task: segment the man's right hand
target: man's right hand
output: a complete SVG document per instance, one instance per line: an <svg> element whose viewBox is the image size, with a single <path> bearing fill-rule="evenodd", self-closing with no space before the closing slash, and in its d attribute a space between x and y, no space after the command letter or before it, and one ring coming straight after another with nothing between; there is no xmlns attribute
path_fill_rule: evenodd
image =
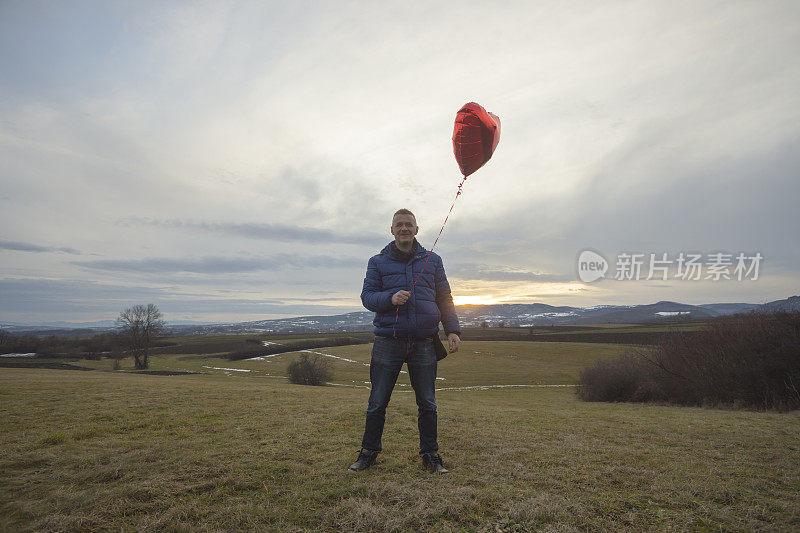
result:
<svg viewBox="0 0 800 533"><path fill-rule="evenodd" d="M410 296L410 291L400 290L392 296L391 300L392 304L397 306L402 305L408 300Z"/></svg>

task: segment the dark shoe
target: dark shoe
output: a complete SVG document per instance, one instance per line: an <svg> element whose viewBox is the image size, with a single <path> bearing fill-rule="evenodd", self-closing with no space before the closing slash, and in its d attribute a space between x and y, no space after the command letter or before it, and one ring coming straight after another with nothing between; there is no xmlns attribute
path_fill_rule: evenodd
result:
<svg viewBox="0 0 800 533"><path fill-rule="evenodd" d="M362 448L359 453L358 459L349 467L348 472L357 472L362 471L366 469L373 464L379 452Z"/></svg>
<svg viewBox="0 0 800 533"><path fill-rule="evenodd" d="M423 461L423 467L432 473L445 474L450 472L444 468L441 456L437 453L430 453L422 455Z"/></svg>

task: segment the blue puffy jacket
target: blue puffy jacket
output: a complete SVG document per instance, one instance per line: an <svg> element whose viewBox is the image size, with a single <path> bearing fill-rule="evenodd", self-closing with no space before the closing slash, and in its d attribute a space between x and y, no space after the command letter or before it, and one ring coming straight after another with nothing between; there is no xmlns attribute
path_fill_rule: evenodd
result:
<svg viewBox="0 0 800 533"><path fill-rule="evenodd" d="M415 239L414 244L416 252L407 262L391 241L378 255L371 257L369 261L361 295L362 304L368 309L376 313L374 320L374 334L390 337L396 332L397 337L407 337L422 338L429 337L439 331L438 324L442 322L446 334L455 333L460 334L460 329L452 298L451 291L441 259L437 254L431 252L427 265L416 283L408 301L400 307L395 328L396 311L397 307L391 303L392 296L399 290L409 291L423 268L428 252Z"/></svg>

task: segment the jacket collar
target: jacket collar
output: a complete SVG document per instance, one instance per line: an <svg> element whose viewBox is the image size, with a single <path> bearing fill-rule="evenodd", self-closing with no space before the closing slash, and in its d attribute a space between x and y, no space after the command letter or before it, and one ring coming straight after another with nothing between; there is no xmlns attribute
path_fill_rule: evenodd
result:
<svg viewBox="0 0 800 533"><path fill-rule="evenodd" d="M394 242L395 241L391 241L381 250L380 255L387 255L393 258L399 260L403 260L397 256L393 250L395 249ZM428 253L428 251L414 238L414 248L416 252L412 259Z"/></svg>

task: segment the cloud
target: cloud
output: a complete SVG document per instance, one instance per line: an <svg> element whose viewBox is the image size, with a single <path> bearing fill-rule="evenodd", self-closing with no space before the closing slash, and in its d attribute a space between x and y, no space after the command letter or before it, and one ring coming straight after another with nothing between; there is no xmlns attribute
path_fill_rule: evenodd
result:
<svg viewBox="0 0 800 533"><path fill-rule="evenodd" d="M170 285L172 291L256 302L258 296L313 298L338 288L337 296L357 295L368 256L388 242L390 213L403 206L417 213L421 243L430 248L450 205L460 176L452 155L451 132L455 112L465 101L476 100L503 119L502 139L493 160L468 180L437 247L455 287L477 296L493 292L564 302L565 281L574 280L576 254L589 246L610 257L622 250L650 253L688 251L763 252L765 278L754 285L719 284L703 289L678 283L658 299L720 301L779 299L794 291L800 264L797 170L800 166L800 64L787 52L800 49L799 2L737 2L721 10L715 4L584 3L579 10L548 0L533 10L524 1L495 4L467 0L456 13L447 4L306 5L175 3L73 5L55 2L46 13L31 2L0 3L0 161L0 225L3 229L1 277L33 276L139 285L144 296L156 284ZM578 293L572 304L637 301L647 296L640 285L603 283ZM460 20L480 20L482 31L465 38ZM464 57L481 72L465 76ZM78 310L65 301L63 319Z"/></svg>
<svg viewBox="0 0 800 533"><path fill-rule="evenodd" d="M35 313L48 313L64 309L68 313L117 309L121 305L159 299L168 296L168 291L162 288L146 286L130 286L115 284L103 284L81 280L35 279L22 278L24 279L0 279L0 311L10 314Z"/></svg>
<svg viewBox="0 0 800 533"><path fill-rule="evenodd" d="M161 287L106 284L77 280L35 279L0 279L0 312L7 316L2 320L13 321L55 313L66 312L72 317L93 316L112 318L125 308L136 303L154 303L159 306L162 312L173 315L179 313L198 313L218 319L229 314L246 314L251 319L264 318L268 315L297 316L312 314L318 315L343 313L362 309L358 305L342 306L324 304L333 301L348 301L342 298L315 299L311 298L212 298L202 295L190 294Z"/></svg>
<svg viewBox="0 0 800 533"><path fill-rule="evenodd" d="M386 237L371 233L354 234L350 233L340 233L325 229L313 228L281 223L255 223L209 222L172 219L155 219L131 217L120 221L120 224L139 224L164 228L174 228L225 234L255 239L272 240L287 242L332 243L355 244L369 246L377 246L385 243Z"/></svg>
<svg viewBox="0 0 800 533"><path fill-rule="evenodd" d="M557 298L562 297L567 298L572 296L569 294L560 294L546 293L532 293L522 294L517 297L519 299L528 300L532 299L545 298ZM573 293L584 292L588 290L586 287L568 287L565 292L568 293Z"/></svg>
<svg viewBox="0 0 800 533"><path fill-rule="evenodd" d="M468 280L499 281L555 282L564 282L573 281L574 276L570 276L551 274L520 269L494 267L484 264L457 263L452 267L446 269L448 276L455 279Z"/></svg>
<svg viewBox="0 0 800 533"><path fill-rule="evenodd" d="M321 255L303 257L293 254L278 254L273 257L257 257L234 258L214 256L195 258L159 258L74 261L75 265L90 269L118 272L153 273L176 272L186 272L204 274L237 273L264 271L275 271L289 269L318 268L348 268L358 266L363 266L364 260L360 258L336 257Z"/></svg>
<svg viewBox="0 0 800 533"><path fill-rule="evenodd" d="M38 252L58 252L76 255L81 255L81 252L71 247L62 247L42 246L24 242L0 240L0 249L17 251Z"/></svg>

